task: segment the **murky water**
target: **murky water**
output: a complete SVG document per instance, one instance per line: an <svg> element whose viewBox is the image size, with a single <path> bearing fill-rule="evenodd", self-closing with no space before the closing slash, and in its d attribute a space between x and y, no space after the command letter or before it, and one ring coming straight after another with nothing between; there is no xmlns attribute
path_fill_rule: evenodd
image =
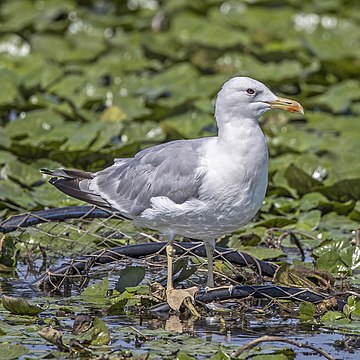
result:
<svg viewBox="0 0 360 360"><path fill-rule="evenodd" d="M159 345L163 347L164 354L180 349L184 352L188 351L187 347L181 344L181 340L176 340L178 336L185 336L186 342L195 341L191 353L201 358L206 357L206 351L202 353L204 347L221 348L228 353L250 341L264 335L278 336L309 344L323 349L337 359L354 360L359 359L359 353L351 353L335 348L335 341L345 340L345 335L318 326L303 324L296 318L285 318L276 314L272 317L258 317L245 314L244 318L238 318L234 315L223 316L224 322L219 315L193 320L180 318L176 315L145 313L139 314L135 313L123 315L111 316L104 314L101 306L85 304L77 297L68 298L63 296L54 296L46 299L51 303L49 309L40 314L37 323L45 325L45 322L56 314L52 307L74 308L74 313L66 317L61 318L61 325L70 331L74 320L74 316L82 313L99 316L107 325L111 332L112 340L109 350L128 350L134 355L156 350ZM29 298L33 303L45 301L44 294L31 286L31 282L36 278L29 270L28 265L18 265L18 272L19 278L3 278L1 282L2 293L11 296ZM320 359L319 355L308 349L297 348L281 342L262 343L262 349L291 348L296 354L296 359ZM48 344L34 333L34 338L21 339L22 344L30 348L33 354L43 354L57 349L54 345ZM8 319L7 314L3 312L2 320L6 323ZM136 331L147 336L147 340L141 339ZM197 354L196 346L200 347Z"/></svg>

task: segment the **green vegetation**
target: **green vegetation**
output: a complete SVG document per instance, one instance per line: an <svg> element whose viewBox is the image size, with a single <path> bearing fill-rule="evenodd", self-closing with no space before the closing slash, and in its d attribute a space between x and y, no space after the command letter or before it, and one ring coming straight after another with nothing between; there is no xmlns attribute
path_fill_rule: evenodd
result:
<svg viewBox="0 0 360 360"><path fill-rule="evenodd" d="M80 204L52 188L39 173L39 168L65 167L97 170L112 163L113 158L131 156L140 149L169 140L213 135L216 130L213 118L213 100L222 83L233 75L251 76L267 84L275 93L297 99L305 108L305 117L272 111L263 118L262 127L268 138L270 153L270 180L266 200L255 221L223 241L231 247L247 251L262 259L280 259L307 267L312 259L317 270L331 273L342 287L358 292L360 263L359 225L360 221L360 100L360 20L357 0L314 1L292 0L283 1L189 0L133 0L123 1L89 0L3 0L0 8L0 219L19 212ZM190 332L175 336L176 320L165 330L160 330L149 321L139 336L132 328L119 326L108 314L129 314L133 306L141 304L141 295L148 295L148 286L131 286L120 277L116 284L103 280L97 289L89 288L78 297L58 300L49 299L50 309L24 303L17 304L8 299L0 310L1 354L7 354L5 359L63 357L70 347L84 356L99 356L115 349L122 351L118 359L149 352L151 357L188 359L207 357L225 360L235 347L231 342L208 341L203 334L193 338ZM345 312L321 312L311 304L303 304L295 316L303 328L320 327L346 334L359 335L359 303L355 295L349 298ZM28 254L29 248L17 242L17 234L2 239L0 264L8 269L14 266L17 253ZM96 315L86 336L76 336L76 343L70 343L69 317L87 310ZM295 351L267 345L261 358L292 359ZM30 233L21 235L40 242L48 249L52 246L64 254L64 241ZM240 326L223 315L217 315L220 333ZM307 257L308 265L294 259L296 239L300 240ZM251 319L256 323L269 322L274 309L268 308ZM137 232L125 222L120 230L133 239ZM80 254L89 238L84 235L73 251ZM118 298L104 299L108 289L119 291ZM47 331L47 327L64 328L63 335ZM135 274L141 281L144 271L136 269ZM349 350L349 341L336 346ZM218 271L227 270L217 263ZM103 295L97 301L97 290Z"/></svg>

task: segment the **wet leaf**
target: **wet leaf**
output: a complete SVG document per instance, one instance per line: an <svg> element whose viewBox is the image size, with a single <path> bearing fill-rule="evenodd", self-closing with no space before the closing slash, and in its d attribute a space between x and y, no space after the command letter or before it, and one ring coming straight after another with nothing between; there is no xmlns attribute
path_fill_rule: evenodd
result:
<svg viewBox="0 0 360 360"><path fill-rule="evenodd" d="M2 69L0 73L0 82L2 85L2 90L0 96L0 106L8 105L13 103L17 100L18 96L17 85L18 79L15 73L6 69Z"/></svg>
<svg viewBox="0 0 360 360"><path fill-rule="evenodd" d="M17 359L28 354L29 353L29 349L25 346L18 344L13 344L5 342L0 343L0 348L1 358L4 360L10 360Z"/></svg>
<svg viewBox="0 0 360 360"><path fill-rule="evenodd" d="M319 59L327 61L334 61L343 59L347 57L355 57L359 56L359 50L353 45L356 41L356 32L357 27L351 20L345 19L336 19L336 25L329 28L325 28L322 26L316 25L315 30L303 35L306 41L306 46L313 52L314 52Z"/></svg>
<svg viewBox="0 0 360 360"><path fill-rule="evenodd" d="M238 245L236 245L233 247L240 251L243 251L250 254L256 258L263 260L269 260L276 259L284 257L286 257L286 254L280 249L261 247L253 247Z"/></svg>
<svg viewBox="0 0 360 360"><path fill-rule="evenodd" d="M124 298L112 303L112 304L109 308L109 314L112 315L117 315L124 314L125 312L125 306L127 305L128 301L128 299Z"/></svg>
<svg viewBox="0 0 360 360"><path fill-rule="evenodd" d="M140 284L140 282L144 279L145 275L145 268L140 266L129 266L120 271L120 276L115 286L115 289L121 293L124 292L126 288L130 287L134 287Z"/></svg>
<svg viewBox="0 0 360 360"><path fill-rule="evenodd" d="M100 119L106 121L118 121L120 122L126 119L128 116L120 107L116 106L110 106L112 107L107 108L101 115Z"/></svg>
<svg viewBox="0 0 360 360"><path fill-rule="evenodd" d="M17 259L18 251L16 248L16 243L12 237L5 235L0 235L0 265L6 267L12 267L16 266L17 262Z"/></svg>
<svg viewBox="0 0 360 360"><path fill-rule="evenodd" d="M105 322L100 319L101 318L95 317L93 323L92 329L91 330L92 334L91 345L96 346L107 345L110 343L111 339L110 332Z"/></svg>
<svg viewBox="0 0 360 360"><path fill-rule="evenodd" d="M173 268L173 274L177 276L174 280L174 284L176 285L183 281L187 279L196 272L198 266L189 264L189 259L187 258L181 258L183 259L179 259L174 263Z"/></svg>
<svg viewBox="0 0 360 360"><path fill-rule="evenodd" d="M349 240L342 239L344 240L332 241L327 241L321 246L314 250L314 254L317 256L316 263L318 267L326 270L333 273L339 273L352 274L352 272L360 267L360 252L358 248L350 244Z"/></svg>
<svg viewBox="0 0 360 360"><path fill-rule="evenodd" d="M267 62L265 63L250 55L228 52L217 60L216 68L223 72L229 74L239 73L245 76L256 78L260 76L263 81L274 81L274 71L277 74L276 81L295 78L294 76L300 75L302 70L301 64L295 60L284 60L280 62Z"/></svg>
<svg viewBox="0 0 360 360"><path fill-rule="evenodd" d="M291 164L286 170L285 172L285 176L290 186L297 190L297 192L301 195L307 194L308 193L312 191L315 187L320 186L321 186L321 183L313 178L297 167L295 165Z"/></svg>
<svg viewBox="0 0 360 360"><path fill-rule="evenodd" d="M38 169L34 168L33 166L29 165L23 163L17 159L7 161L5 166L1 170L0 175L4 178L10 178L24 185L29 187L41 179L41 175Z"/></svg>
<svg viewBox="0 0 360 360"><path fill-rule="evenodd" d="M282 264L276 271L273 280L276 283L283 285L301 287L316 288L315 284L308 280L308 279L301 270L297 270L296 268L292 269L288 264ZM305 275L310 275L309 273Z"/></svg>
<svg viewBox="0 0 360 360"><path fill-rule="evenodd" d="M349 296L348 301L348 305L350 309L351 314L353 314L359 317L360 315L360 298L358 297L353 296Z"/></svg>
<svg viewBox="0 0 360 360"><path fill-rule="evenodd" d="M81 292L80 297L86 301L89 302L102 303L106 303L107 299L108 283L109 283L107 278L105 278L99 282L88 287Z"/></svg>
<svg viewBox="0 0 360 360"><path fill-rule="evenodd" d="M45 58L61 62L64 61L72 61L91 60L97 56L105 47L101 38L82 33L77 33L67 37L67 38L54 34L47 34L35 33L32 38L33 51L40 53ZM51 48L51 53L47 50Z"/></svg>
<svg viewBox="0 0 360 360"><path fill-rule="evenodd" d="M212 360L230 360L230 356L226 354L223 350L219 350L211 359Z"/></svg>
<svg viewBox="0 0 360 360"><path fill-rule="evenodd" d="M21 298L17 298L13 297L3 296L2 299L2 304L6 310L10 311L13 314L18 315L22 315L35 316L44 311L49 306L44 306L42 307L38 305L34 305L30 304L27 300Z"/></svg>
<svg viewBox="0 0 360 360"><path fill-rule="evenodd" d="M5 164L9 162L10 161L16 160L16 156L11 153L12 152L4 151L0 150L0 164ZM1 137L1 133L0 132L0 137ZM1 141L1 139L0 138L0 143Z"/></svg>
<svg viewBox="0 0 360 360"><path fill-rule="evenodd" d="M69 347L65 345L62 340L62 333L58 330L54 329L50 327L46 327L42 329L38 332L40 336L52 344L56 345L60 350L67 351Z"/></svg>
<svg viewBox="0 0 360 360"><path fill-rule="evenodd" d="M321 317L321 321L324 322L334 322L344 318L344 316L341 312L335 311L328 311Z"/></svg>
<svg viewBox="0 0 360 360"><path fill-rule="evenodd" d="M179 354L178 352L176 359L179 360L196 360L196 358L188 355L184 353L180 352Z"/></svg>
<svg viewBox="0 0 360 360"><path fill-rule="evenodd" d="M360 177L355 179L348 179L340 181L330 186L324 187L320 189L321 193L322 193L330 199L336 200L342 202L347 201L350 199L358 200L360 197Z"/></svg>
<svg viewBox="0 0 360 360"><path fill-rule="evenodd" d="M184 13L175 17L172 27L173 32L182 44L195 44L222 49L246 43L248 42L248 37L244 34L232 29L225 24L221 24L217 22L209 22L204 17L191 13Z"/></svg>
<svg viewBox="0 0 360 360"><path fill-rule="evenodd" d="M91 316L87 315L79 315L75 317L75 318L72 330L72 334L77 335L87 331L93 326L93 319Z"/></svg>
<svg viewBox="0 0 360 360"><path fill-rule="evenodd" d="M257 223L257 226L268 228L282 228L288 225L290 225L296 223L296 219L292 219L283 217L270 217L269 219L261 221Z"/></svg>
<svg viewBox="0 0 360 360"><path fill-rule="evenodd" d="M351 102L360 98L360 82L356 80L346 80L342 82L335 84L328 89L324 94L316 96L310 100L315 103L320 105L324 105L329 108L335 113L345 113L350 110L351 106Z"/></svg>
<svg viewBox="0 0 360 360"><path fill-rule="evenodd" d="M308 321L312 321L314 320L315 312L316 308L314 304L307 302L302 302L299 307L300 316L300 320L304 322Z"/></svg>
<svg viewBox="0 0 360 360"><path fill-rule="evenodd" d="M0 127L0 148L7 148L9 147L11 143L9 138L4 134L3 130L4 129ZM6 154L6 152L1 151L1 155L0 159L4 159ZM3 160L0 161L3 162Z"/></svg>
<svg viewBox="0 0 360 360"><path fill-rule="evenodd" d="M303 213L298 216L298 220L296 225L296 229L299 230L309 231L310 232L316 230L319 224L321 219L321 215L322 215L320 210L313 210L306 213Z"/></svg>

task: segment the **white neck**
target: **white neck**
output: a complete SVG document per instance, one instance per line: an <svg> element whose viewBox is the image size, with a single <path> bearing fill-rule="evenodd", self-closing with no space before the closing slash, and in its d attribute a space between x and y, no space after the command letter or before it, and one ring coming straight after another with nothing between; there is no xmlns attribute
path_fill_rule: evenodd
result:
<svg viewBox="0 0 360 360"><path fill-rule="evenodd" d="M221 147L232 153L240 151L244 154L251 150L259 147L263 149L266 144L265 137L257 120L245 118L239 119L217 119L218 123L218 142Z"/></svg>

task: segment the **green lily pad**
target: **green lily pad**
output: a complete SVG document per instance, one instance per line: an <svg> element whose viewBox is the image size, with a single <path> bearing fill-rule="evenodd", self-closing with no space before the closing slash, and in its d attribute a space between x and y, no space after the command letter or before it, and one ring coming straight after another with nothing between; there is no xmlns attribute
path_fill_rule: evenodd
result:
<svg viewBox="0 0 360 360"><path fill-rule="evenodd" d="M99 318L95 316L93 323L92 329L91 330L92 334L91 345L98 346L103 345L107 345L110 343L111 339L110 332L106 323Z"/></svg>
<svg viewBox="0 0 360 360"><path fill-rule="evenodd" d="M311 303L307 302L302 302L299 307L300 316L300 320L303 321L312 321L314 320L315 312L315 305Z"/></svg>
<svg viewBox="0 0 360 360"><path fill-rule="evenodd" d="M134 287L140 284L140 282L144 279L145 275L145 269L144 267L136 266L129 266L120 271L120 276L115 286L115 289L121 293L125 291L126 288L130 287Z"/></svg>
<svg viewBox="0 0 360 360"><path fill-rule="evenodd" d="M17 260L18 252L16 248L16 244L14 240L11 236L5 236L1 239L0 260L0 265L7 267L12 267L16 266L17 262Z"/></svg>
<svg viewBox="0 0 360 360"><path fill-rule="evenodd" d="M35 316L47 309L47 306L43 307L41 307L38 305L33 305L24 299L5 296L3 296L2 299L2 304L6 310L10 311L13 314L18 315L22 315Z"/></svg>
<svg viewBox="0 0 360 360"><path fill-rule="evenodd" d="M213 22L209 22L206 18L190 13L183 13L175 17L171 29L172 32L180 43L188 45L189 44L195 44L219 49L223 49L239 45L247 44L249 39L247 35L229 27L225 23Z"/></svg>
<svg viewBox="0 0 360 360"><path fill-rule="evenodd" d="M92 285L83 290L80 295L81 298L88 302L102 303L106 303L107 300L106 295L107 297L108 287L108 280L109 279L105 278L103 280L98 283Z"/></svg>
<svg viewBox="0 0 360 360"><path fill-rule="evenodd" d="M38 169L30 165L25 164L17 159L7 161L6 165L1 169L1 176L5 178L9 178L23 185L28 186L32 185L41 179L41 175Z"/></svg>
<svg viewBox="0 0 360 360"><path fill-rule="evenodd" d="M311 97L311 102L317 105L323 105L329 108L335 113L345 113L350 110L350 106L352 101L360 98L360 82L356 80L346 80L340 83L332 85L325 93L312 98Z"/></svg>
<svg viewBox="0 0 360 360"><path fill-rule="evenodd" d="M310 192L316 187L322 186L320 182L316 180L294 165L292 163L285 171L285 176L289 184L292 188L296 189L298 193L302 195Z"/></svg>
<svg viewBox="0 0 360 360"><path fill-rule="evenodd" d="M350 244L349 240L338 240L336 241L327 241L322 245L314 250L314 254L317 258L316 263L319 268L326 270L332 273L339 273L352 274L354 270L359 269L360 265L360 252L358 248Z"/></svg>
<svg viewBox="0 0 360 360"><path fill-rule="evenodd" d="M0 348L1 358L4 360L9 360L18 359L23 356L28 355L29 351L28 347L18 344L13 344L5 342L4 342L0 344Z"/></svg>
<svg viewBox="0 0 360 360"><path fill-rule="evenodd" d="M0 73L0 82L2 85L2 90L0 96L0 106L5 106L5 105L9 106L10 104L14 104L18 98L18 90L17 86L18 80L16 73L6 69L2 69Z"/></svg>

